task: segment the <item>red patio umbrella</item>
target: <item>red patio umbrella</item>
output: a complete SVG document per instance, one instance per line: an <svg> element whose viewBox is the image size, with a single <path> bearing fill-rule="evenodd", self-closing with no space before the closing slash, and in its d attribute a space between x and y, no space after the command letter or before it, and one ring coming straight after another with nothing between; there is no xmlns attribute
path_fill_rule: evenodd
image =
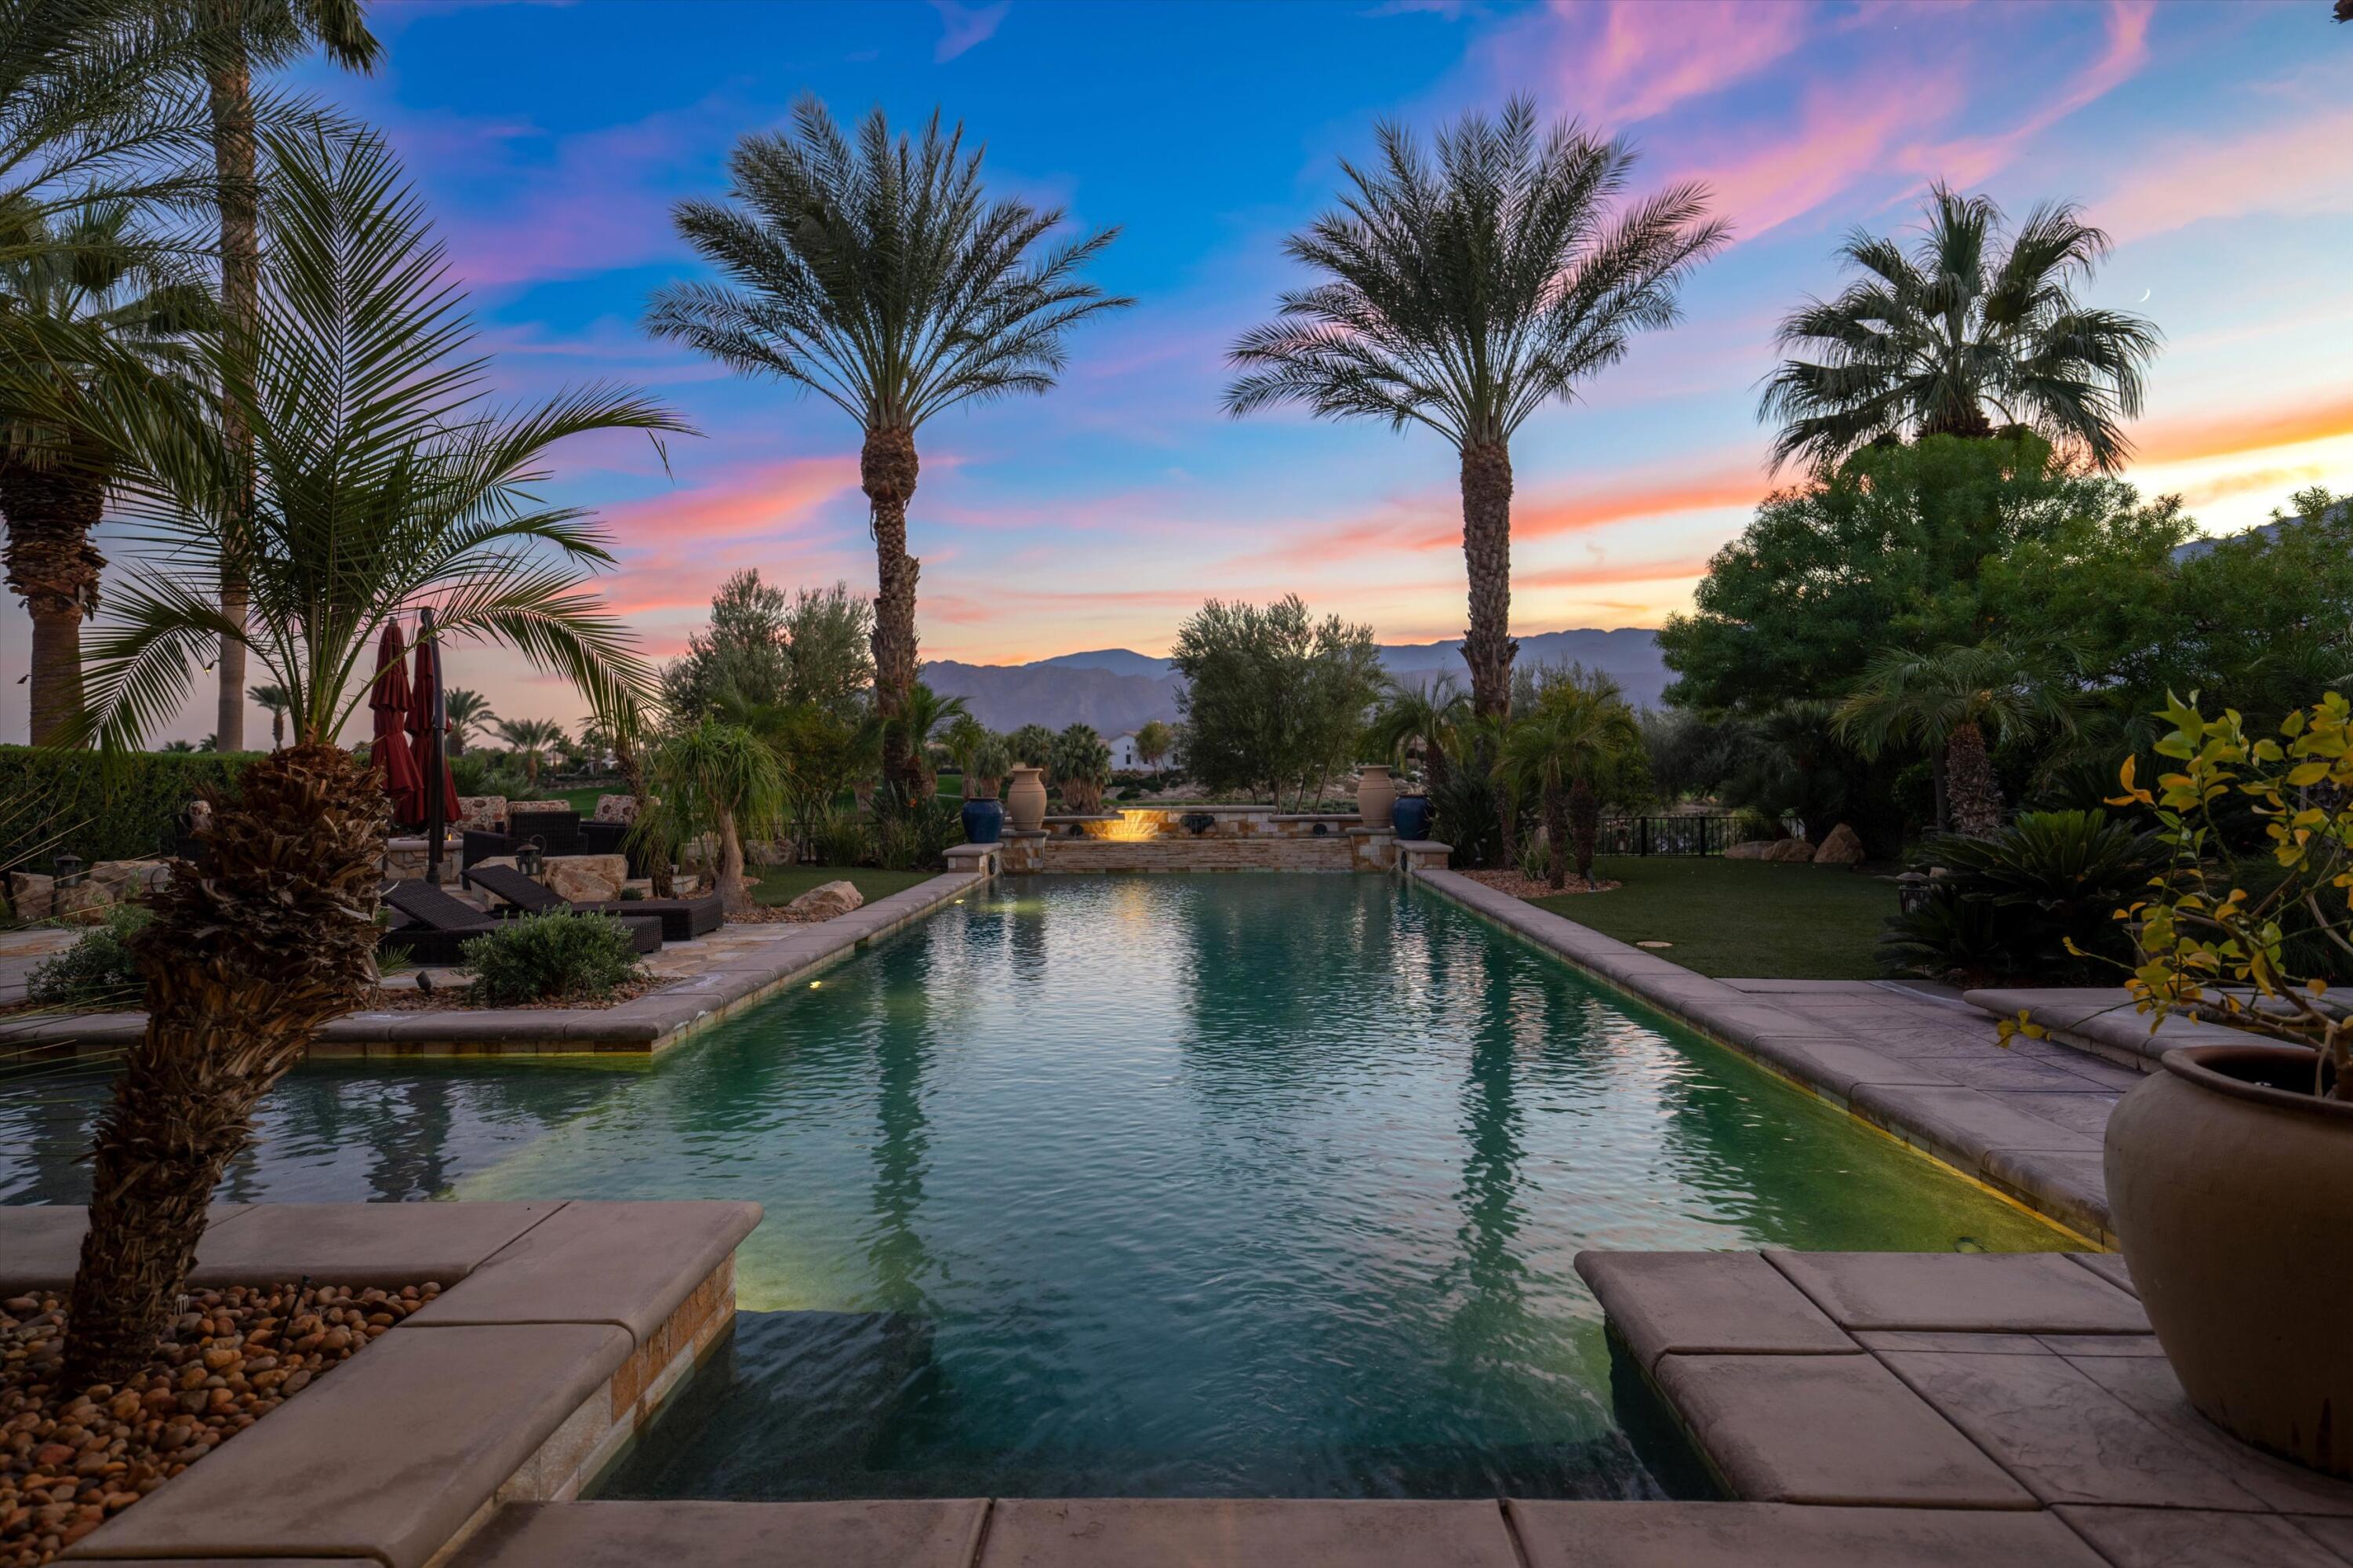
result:
<svg viewBox="0 0 2353 1568"><path fill-rule="evenodd" d="M406 728L412 738L412 765L419 785L418 823L425 824L429 800L424 793L438 753L443 805L438 816L443 825L457 820L459 814L459 799L448 765L446 744L439 744L434 732L440 697L440 674L438 641L421 635L416 646L415 676L411 690ZM426 628L429 630L429 609Z"/></svg>
<svg viewBox="0 0 2353 1568"><path fill-rule="evenodd" d="M379 665L369 703L373 715L372 761L383 777L396 826L417 827L424 821L422 779L404 734L412 701L402 636L396 621L387 621L380 642Z"/></svg>

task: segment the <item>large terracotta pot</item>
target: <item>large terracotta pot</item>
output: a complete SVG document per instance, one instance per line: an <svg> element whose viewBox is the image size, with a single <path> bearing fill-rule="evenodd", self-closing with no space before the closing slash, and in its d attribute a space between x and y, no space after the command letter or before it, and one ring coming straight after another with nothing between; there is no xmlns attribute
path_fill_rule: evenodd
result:
<svg viewBox="0 0 2353 1568"><path fill-rule="evenodd" d="M1012 828L1018 832L1035 832L1041 828L1047 802L1047 791L1042 780L1042 768L1016 767L1011 771L1005 803Z"/></svg>
<svg viewBox="0 0 2353 1568"><path fill-rule="evenodd" d="M1388 765L1362 765L1357 789L1357 802L1361 825L1369 828L1388 828L1391 824L1393 808L1397 794Z"/></svg>
<svg viewBox="0 0 2353 1568"><path fill-rule="evenodd" d="M2353 1477L2353 1337L2345 1328L2353 1276L2353 1104L2313 1096L2314 1055L2295 1046L2232 1045L2179 1048L2119 1103L2106 1125L2105 1166L2108 1193L2124 1255L2158 1338L2194 1405L2220 1426L2257 1446L2338 1477Z"/></svg>

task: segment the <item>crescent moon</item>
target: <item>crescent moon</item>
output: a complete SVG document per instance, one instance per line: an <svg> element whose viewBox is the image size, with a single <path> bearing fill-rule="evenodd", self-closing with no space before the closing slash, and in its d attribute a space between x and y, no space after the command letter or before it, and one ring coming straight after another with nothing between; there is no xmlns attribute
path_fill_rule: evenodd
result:
<svg viewBox="0 0 2353 1568"><path fill-rule="evenodd" d="M2145 290L2144 293L2136 303L2145 302L2148 300L2153 292L2153 289L2149 290Z"/></svg>

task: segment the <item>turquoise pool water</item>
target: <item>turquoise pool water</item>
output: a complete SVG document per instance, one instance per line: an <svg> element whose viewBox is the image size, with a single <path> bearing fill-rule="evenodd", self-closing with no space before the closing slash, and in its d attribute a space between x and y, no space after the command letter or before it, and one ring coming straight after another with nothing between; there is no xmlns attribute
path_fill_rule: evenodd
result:
<svg viewBox="0 0 2353 1568"><path fill-rule="evenodd" d="M1378 877L1228 875L1012 882L974 897L649 1067L570 1063L305 1068L282 1086L229 1195L247 1198L749 1197L767 1210L740 1257L738 1334L604 1489L610 1495L801 1498L897 1495L1656 1495L1659 1484L1621 1430L1600 1314L1570 1266L1580 1247L2042 1248L2061 1236L1720 1050L1639 1014L1569 969L1430 895ZM0 1090L0 1202L79 1201L78 1150L100 1086Z"/></svg>

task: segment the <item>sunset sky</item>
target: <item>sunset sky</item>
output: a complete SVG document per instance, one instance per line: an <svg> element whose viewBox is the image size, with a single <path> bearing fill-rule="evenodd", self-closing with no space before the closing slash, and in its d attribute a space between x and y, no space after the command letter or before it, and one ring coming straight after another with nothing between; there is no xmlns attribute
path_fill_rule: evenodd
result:
<svg viewBox="0 0 2353 1568"><path fill-rule="evenodd" d="M879 102L897 123L941 109L987 143L989 185L1123 231L1095 275L1137 307L1079 330L1058 392L945 416L922 431L923 479L912 513L924 655L1000 663L1114 644L1157 653L1203 597L1302 595L1401 641L1460 636L1465 613L1453 457L1437 437L1280 414L1235 422L1219 411L1225 347L1299 279L1280 241L1330 203L1341 158L1367 158L1380 117L1425 128L1520 90L1637 144L1636 188L1701 177L1737 236L1687 287L1685 320L1525 427L1515 444L1514 630L1654 625L1684 606L1710 553L1740 528L1767 483L1755 400L1780 313L1840 281L1831 254L1846 228L1906 229L1932 178L1989 193L2017 215L2040 198L2074 198L2117 242L2088 298L2148 313L2166 333L2129 477L2149 493L2179 492L2209 532L2244 527L2307 482L2353 487L2353 31L2329 24L2327 4L1828 5L1126 4L483 4L419 0L371 7L390 58L373 79L305 67L300 82L384 127L427 197L512 393L618 378L670 399L704 434L671 443L668 474L642 441L583 443L568 452L556 493L602 511L624 563L605 586L657 655L677 651L725 571L754 565L775 582L873 584L852 427L832 406L733 376L639 331L649 291L700 270L668 221L675 199L721 194L728 147L812 90L847 119ZM451 679L488 688L504 714L577 721L578 700L507 657L455 650ZM12 596L0 645L9 691L0 738L24 737L26 617Z"/></svg>

